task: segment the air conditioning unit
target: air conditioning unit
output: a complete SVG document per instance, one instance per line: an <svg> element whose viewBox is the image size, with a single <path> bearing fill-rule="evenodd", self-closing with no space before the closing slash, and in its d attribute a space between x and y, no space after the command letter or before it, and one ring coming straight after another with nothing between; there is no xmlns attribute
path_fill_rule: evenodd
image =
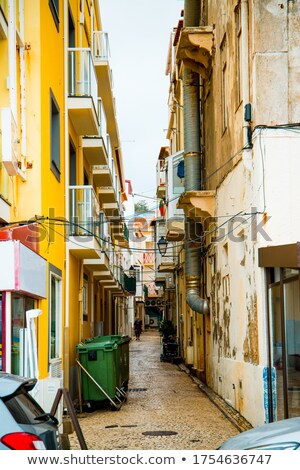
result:
<svg viewBox="0 0 300 470"><path fill-rule="evenodd" d="M168 275L166 278L166 289L172 290L175 289L175 285L173 276L172 275Z"/></svg>
<svg viewBox="0 0 300 470"><path fill-rule="evenodd" d="M147 307L163 307L165 303L166 302L162 299L154 299L150 300L146 300L145 305Z"/></svg>

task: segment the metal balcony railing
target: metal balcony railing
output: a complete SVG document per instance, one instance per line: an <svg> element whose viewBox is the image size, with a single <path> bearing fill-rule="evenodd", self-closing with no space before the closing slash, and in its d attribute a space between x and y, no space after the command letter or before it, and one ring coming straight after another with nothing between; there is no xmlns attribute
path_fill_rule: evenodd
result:
<svg viewBox="0 0 300 470"><path fill-rule="evenodd" d="M70 208L70 215L69 236L94 236L101 246L102 244L100 234L100 223L101 223L99 202L98 201L94 190L92 186L69 186Z"/></svg>
<svg viewBox="0 0 300 470"><path fill-rule="evenodd" d="M69 85L68 94L72 97L92 97L95 109L97 109L98 93L97 86L97 78L90 48L68 48Z"/></svg>
<svg viewBox="0 0 300 470"><path fill-rule="evenodd" d="M100 124L99 125L99 136L103 138L106 149L107 151L107 122L106 115L102 100L101 98L98 98L98 119Z"/></svg>
<svg viewBox="0 0 300 470"><path fill-rule="evenodd" d="M110 56L110 49L109 42L108 33L103 31L94 31L93 34L93 50L94 58L97 60L109 60Z"/></svg>
<svg viewBox="0 0 300 470"><path fill-rule="evenodd" d="M107 219L106 215L104 211L100 211L99 216L99 238L102 240L104 249L105 251L109 249L109 246L106 246L107 244L109 233L109 223Z"/></svg>

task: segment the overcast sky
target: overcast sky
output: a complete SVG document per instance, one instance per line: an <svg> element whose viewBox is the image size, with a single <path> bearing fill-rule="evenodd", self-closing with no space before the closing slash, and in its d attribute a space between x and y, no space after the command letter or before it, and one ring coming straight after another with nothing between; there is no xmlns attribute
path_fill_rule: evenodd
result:
<svg viewBox="0 0 300 470"><path fill-rule="evenodd" d="M173 27L177 26L184 0L100 0L100 6L103 30L109 33L109 38L111 53L111 66L113 74L114 91L124 167L125 179L131 179L136 202L142 199L146 199L150 208L154 208L156 201L148 198L156 195L156 164L160 148L167 143L165 130L168 126L168 110L167 103L169 83L169 78L165 74L170 37Z"/></svg>

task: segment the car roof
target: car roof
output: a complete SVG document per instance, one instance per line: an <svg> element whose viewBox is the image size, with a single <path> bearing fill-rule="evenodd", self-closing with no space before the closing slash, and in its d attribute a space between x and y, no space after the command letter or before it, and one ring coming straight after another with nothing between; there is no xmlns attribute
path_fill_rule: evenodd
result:
<svg viewBox="0 0 300 470"><path fill-rule="evenodd" d="M270 444L291 441L299 442L300 438L300 417L291 418L277 421L272 423L265 424L242 433L228 440L221 447L221 451L223 448L232 449L245 449L265 444L266 442Z"/></svg>
<svg viewBox="0 0 300 470"><path fill-rule="evenodd" d="M33 389L38 379L32 378L28 378L4 372L0 372L0 397L3 398L12 394L16 392L19 388L24 386L28 392Z"/></svg>

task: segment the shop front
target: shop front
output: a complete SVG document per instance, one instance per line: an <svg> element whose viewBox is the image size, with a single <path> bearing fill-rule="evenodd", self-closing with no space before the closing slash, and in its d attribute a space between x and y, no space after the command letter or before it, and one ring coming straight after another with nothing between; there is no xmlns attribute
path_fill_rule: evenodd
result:
<svg viewBox="0 0 300 470"><path fill-rule="evenodd" d="M268 376L269 389L268 396L270 421L274 421L299 416L300 412L300 243L262 248L259 251L260 259L259 264L266 269L267 286L268 326L269 371Z"/></svg>
<svg viewBox="0 0 300 470"><path fill-rule="evenodd" d="M37 363L37 348L35 331L36 327L36 320L42 312L37 308L39 299L46 298L46 260L19 241L15 240L0 241L0 257L1 261L0 270L0 362L1 370L19 375L35 375Z"/></svg>

